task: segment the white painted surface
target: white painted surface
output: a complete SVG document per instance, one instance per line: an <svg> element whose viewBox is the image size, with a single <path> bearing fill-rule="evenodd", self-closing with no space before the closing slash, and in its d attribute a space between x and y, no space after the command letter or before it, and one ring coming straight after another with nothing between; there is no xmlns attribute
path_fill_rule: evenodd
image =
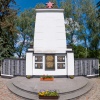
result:
<svg viewBox="0 0 100 100"><path fill-rule="evenodd" d="M67 75L67 71L66 60L66 56L65 59L65 69L57 69L57 54L55 57L55 70L51 71L46 71L45 68L45 55L43 55L43 69L35 69L35 54L33 57L33 75L45 75L43 74L48 75Z"/></svg>
<svg viewBox="0 0 100 100"><path fill-rule="evenodd" d="M61 12L65 10L63 9L36 9L36 12L49 12L47 11L52 12L52 11L55 12Z"/></svg>
<svg viewBox="0 0 100 100"><path fill-rule="evenodd" d="M74 53L70 52L68 53L67 54L67 65L68 75L74 75Z"/></svg>
<svg viewBox="0 0 100 100"><path fill-rule="evenodd" d="M0 75L2 76L6 76L13 77L14 75L2 74Z"/></svg>
<svg viewBox="0 0 100 100"><path fill-rule="evenodd" d="M66 51L72 51L72 48L67 48Z"/></svg>
<svg viewBox="0 0 100 100"><path fill-rule="evenodd" d="M29 48L28 51L34 51L34 49L33 48Z"/></svg>
<svg viewBox="0 0 100 100"><path fill-rule="evenodd" d="M40 10L36 9L36 19L35 28L34 43L34 53L66 53L66 37L65 32L64 17L63 11L65 10L61 9L38 9Z"/></svg>
<svg viewBox="0 0 100 100"><path fill-rule="evenodd" d="M99 74L95 74L91 75L85 75L88 77L95 76L99 76Z"/></svg>
<svg viewBox="0 0 100 100"><path fill-rule="evenodd" d="M33 75L33 53L31 52L27 52L26 55L26 75Z"/></svg>

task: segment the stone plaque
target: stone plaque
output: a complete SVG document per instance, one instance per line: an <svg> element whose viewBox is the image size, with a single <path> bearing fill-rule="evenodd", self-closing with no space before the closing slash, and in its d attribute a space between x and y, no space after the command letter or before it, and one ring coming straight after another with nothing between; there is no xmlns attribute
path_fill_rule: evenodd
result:
<svg viewBox="0 0 100 100"><path fill-rule="evenodd" d="M45 58L45 69L49 69L47 70L51 69L55 69L55 62L53 61L55 61L54 57L56 56L53 55L46 55Z"/></svg>
<svg viewBox="0 0 100 100"><path fill-rule="evenodd" d="M57 62L65 62L65 56L57 56Z"/></svg>
<svg viewBox="0 0 100 100"><path fill-rule="evenodd" d="M42 56L35 56L35 62L42 62L43 58L42 60Z"/></svg>
<svg viewBox="0 0 100 100"><path fill-rule="evenodd" d="M35 69L42 69L43 65L42 63L35 63Z"/></svg>
<svg viewBox="0 0 100 100"><path fill-rule="evenodd" d="M58 69L65 69L65 63L58 63L57 66Z"/></svg>

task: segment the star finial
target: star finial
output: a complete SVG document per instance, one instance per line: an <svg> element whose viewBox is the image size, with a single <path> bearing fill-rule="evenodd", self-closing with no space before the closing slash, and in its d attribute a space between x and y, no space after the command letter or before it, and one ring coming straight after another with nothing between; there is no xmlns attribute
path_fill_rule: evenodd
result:
<svg viewBox="0 0 100 100"><path fill-rule="evenodd" d="M53 3L49 1L47 4L46 2L47 8L53 8L54 3Z"/></svg>

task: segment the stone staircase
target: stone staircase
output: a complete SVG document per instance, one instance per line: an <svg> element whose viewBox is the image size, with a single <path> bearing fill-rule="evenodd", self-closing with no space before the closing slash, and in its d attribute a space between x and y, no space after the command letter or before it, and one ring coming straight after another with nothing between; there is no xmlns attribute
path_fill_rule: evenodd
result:
<svg viewBox="0 0 100 100"><path fill-rule="evenodd" d="M38 95L38 93L36 88L32 89L34 88L30 88L32 87L28 85L24 86L23 84L28 84L26 83L25 82L26 81L30 81L29 84L30 84L32 83L30 82L34 80L35 82L35 79L31 80L26 80L25 78L25 81L23 81L19 76L19 78L15 78L9 81L7 84L8 89L17 95L27 99L28 100L39 100L38 97L37 93ZM79 84L75 85L77 87L70 89L65 89L64 91L60 90L58 91L60 96L59 99L60 100L70 100L80 96L86 93L91 89L93 85L89 80L90 79L84 78L83 79L82 78L83 82L79 80ZM76 82L77 79L78 80L77 78L76 80L72 80L71 79L70 85L72 84L71 82ZM82 86L80 83L83 83ZM44 82L40 83L43 84L43 83ZM67 86L69 84L68 82ZM61 89L63 88L61 87L60 87ZM50 83L49 81L48 84ZM58 78L57 80L59 80Z"/></svg>

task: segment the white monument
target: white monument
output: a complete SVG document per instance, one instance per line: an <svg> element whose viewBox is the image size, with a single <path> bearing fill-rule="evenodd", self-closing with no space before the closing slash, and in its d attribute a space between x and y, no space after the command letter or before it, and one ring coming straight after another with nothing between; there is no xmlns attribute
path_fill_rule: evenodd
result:
<svg viewBox="0 0 100 100"><path fill-rule="evenodd" d="M49 2L48 4L47 2L47 9L36 9L36 19L35 24L34 41L33 48L29 48L26 54L26 75L38 76L46 74L45 75L49 74L47 75L59 76L63 76L74 75L74 54L71 48L68 48L66 45L66 35L65 31L64 16L64 9L53 9L53 3Z"/></svg>

